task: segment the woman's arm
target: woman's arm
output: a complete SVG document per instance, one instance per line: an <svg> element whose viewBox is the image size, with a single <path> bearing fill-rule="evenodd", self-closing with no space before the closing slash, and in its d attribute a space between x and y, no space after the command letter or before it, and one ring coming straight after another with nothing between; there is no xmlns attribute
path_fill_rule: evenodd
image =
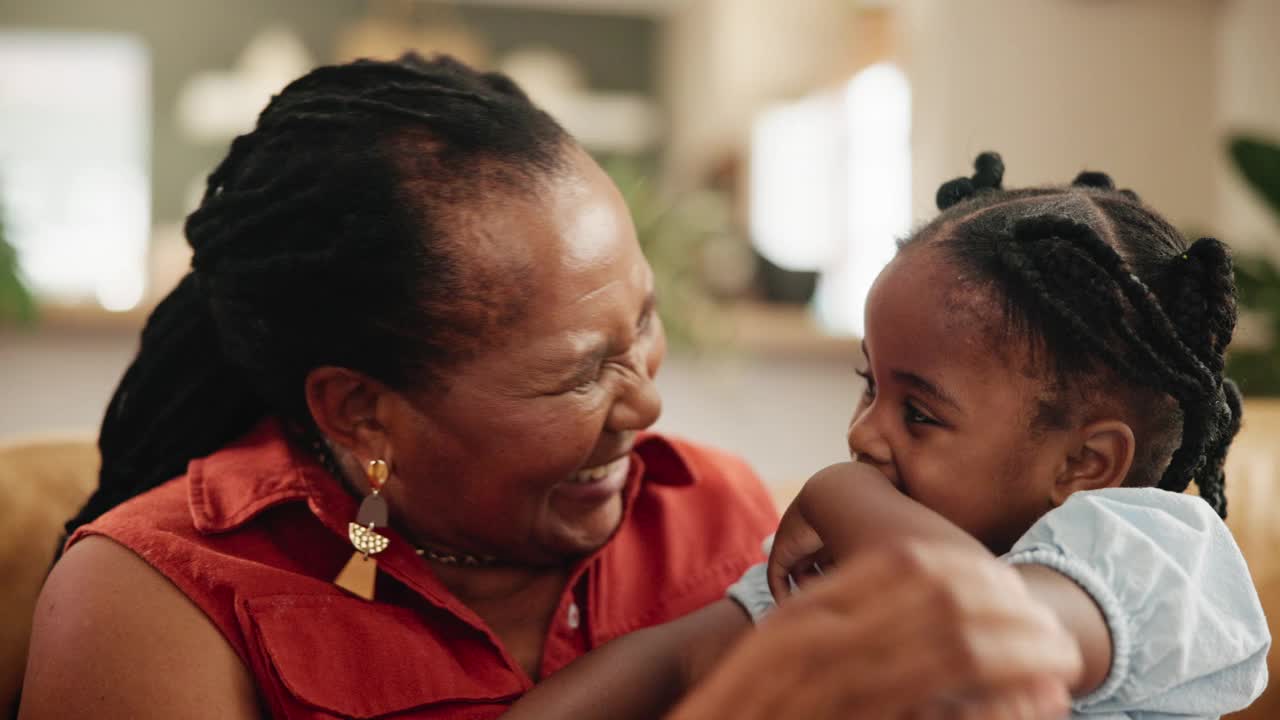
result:
<svg viewBox="0 0 1280 720"><path fill-rule="evenodd" d="M538 720L547 718L619 720L660 717L676 703L696 679L706 673L751 625L745 613L732 601L721 600L672 622L640 630L617 639L592 652L546 679L519 700L503 717L509 720Z"/></svg>
<svg viewBox="0 0 1280 720"><path fill-rule="evenodd" d="M135 719L174 718L249 720L262 717L253 680L237 655L210 620L165 578L130 551L103 537L89 537L73 546L54 567L42 591L37 604L20 709L19 720L78 717Z"/></svg>
<svg viewBox="0 0 1280 720"><path fill-rule="evenodd" d="M881 473L863 463L841 463L822 470L810 479L784 515L769 562L769 584L777 598L789 593L788 573L806 566L815 553L821 552L839 561L893 538L912 538L990 554L977 540L941 516L900 493ZM1071 689L1075 695L1084 695L1099 686L1107 676L1112 658L1111 638L1105 619L1090 594L1066 576L1040 565L1021 565L1016 567L1032 597L1053 610L1070 635L1076 639L1084 661L1084 672Z"/></svg>

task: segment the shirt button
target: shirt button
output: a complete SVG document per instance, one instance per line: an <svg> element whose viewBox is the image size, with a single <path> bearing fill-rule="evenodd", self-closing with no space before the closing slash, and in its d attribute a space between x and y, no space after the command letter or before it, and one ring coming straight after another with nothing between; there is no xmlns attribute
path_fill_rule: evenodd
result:
<svg viewBox="0 0 1280 720"><path fill-rule="evenodd" d="M567 614L566 621L570 629L577 630L580 624L580 611L575 601L569 605L567 609Z"/></svg>

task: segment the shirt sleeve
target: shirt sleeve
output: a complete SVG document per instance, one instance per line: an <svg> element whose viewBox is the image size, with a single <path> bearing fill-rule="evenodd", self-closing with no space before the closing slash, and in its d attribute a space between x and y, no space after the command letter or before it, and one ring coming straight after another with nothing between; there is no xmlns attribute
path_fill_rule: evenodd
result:
<svg viewBox="0 0 1280 720"><path fill-rule="evenodd" d="M766 563L759 563L749 568L740 579L728 588L726 596L740 606L750 617L753 623L758 624L777 606L767 585Z"/></svg>
<svg viewBox="0 0 1280 720"><path fill-rule="evenodd" d="M725 595L744 609L754 624L758 624L776 607L776 603L768 586L766 561L754 565L747 569L739 580L728 588ZM761 542L761 550L767 558L771 552L775 535L771 533Z"/></svg>
<svg viewBox="0 0 1280 720"><path fill-rule="evenodd" d="M1097 690L1073 703L1073 717L1215 717L1247 706L1264 690L1267 680L1266 658L1271 636L1246 564L1226 525L1201 498L1150 488L1116 488L1074 493L1064 504L1045 515L1017 542L1005 559L1012 564L1041 563L1069 577L1093 597L1105 617L1112 638L1113 658L1108 676Z"/></svg>

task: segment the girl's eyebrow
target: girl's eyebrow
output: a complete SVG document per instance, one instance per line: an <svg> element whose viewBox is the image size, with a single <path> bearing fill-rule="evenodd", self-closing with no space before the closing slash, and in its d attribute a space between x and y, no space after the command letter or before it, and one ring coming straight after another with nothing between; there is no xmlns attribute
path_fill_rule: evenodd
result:
<svg viewBox="0 0 1280 720"><path fill-rule="evenodd" d="M899 370L892 370L890 374L897 381L909 386L918 392L931 398L942 404L947 405L963 416L965 413L958 401L936 384L916 373ZM865 338L861 343L861 348L865 359L870 363L870 355Z"/></svg>
<svg viewBox="0 0 1280 720"><path fill-rule="evenodd" d="M963 415L964 411L956 400L934 383L923 377L914 373L894 369L891 374L896 380L909 386L918 392L952 408L957 412Z"/></svg>

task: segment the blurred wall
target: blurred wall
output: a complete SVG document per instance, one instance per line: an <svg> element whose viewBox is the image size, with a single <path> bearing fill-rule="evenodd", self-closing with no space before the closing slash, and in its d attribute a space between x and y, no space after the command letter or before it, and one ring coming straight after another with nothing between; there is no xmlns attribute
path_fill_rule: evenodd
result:
<svg viewBox="0 0 1280 720"><path fill-rule="evenodd" d="M905 0L901 5L909 75L913 83L914 201L916 217L926 218L934 211L933 194L940 181L971 172L972 157L984 149L999 149L1007 163L1007 186L1069 181L1083 168L1108 171L1122 187L1131 187L1179 226L1210 227L1215 219L1216 193L1210 170L1219 145L1214 121L1216 42L1214 27L1221 21L1222 3L1210 0L1125 0L1113 2L1064 2L1060 0L973 0L963 3Z"/></svg>
<svg viewBox="0 0 1280 720"><path fill-rule="evenodd" d="M675 187L686 187L701 181L709 167L744 148L754 114L771 101L801 97L817 87L839 83L848 77L850 10L855 4L841 0L685 0L672 8L662 29L659 60L662 93L671 116L666 158L668 179Z"/></svg>
<svg viewBox="0 0 1280 720"><path fill-rule="evenodd" d="M139 330L117 329L51 329L47 327L37 332L0 331L0 441L15 437L47 435L78 435L95 436L113 389L136 352Z"/></svg>
<svg viewBox="0 0 1280 720"><path fill-rule="evenodd" d="M896 53L908 72L913 91L913 207L917 221L934 213L933 195L940 182L968 172L975 154L993 148L1005 154L1010 185L1068 181L1083 168L1104 169L1185 228L1219 232L1243 248L1275 235L1274 224L1226 168L1222 149L1227 128L1255 128L1280 138L1280 3L1270 0L886 0L869 4L896 12ZM668 175L677 187L697 182L728 154L741 150L754 114L767 104L845 82L857 62L858 48L851 47L854 3L814 0L783 3L688 0L673 10L663 30L661 85L673 117Z"/></svg>
<svg viewBox="0 0 1280 720"><path fill-rule="evenodd" d="M1220 132L1245 131L1262 134L1280 143L1280 3L1273 0L1231 0L1225 4L1218 36L1220 62L1217 69L1218 91L1216 101L1217 121ZM1228 165L1224 156L1219 156L1217 171L1219 213L1215 230L1236 247L1269 254L1280 262L1280 228L1273 214L1264 207Z"/></svg>
<svg viewBox="0 0 1280 720"><path fill-rule="evenodd" d="M153 215L157 222L175 222L187 214L186 193L194 180L207 174L225 154L227 143L201 144L185 139L176 123L175 106L181 85L197 71L231 68L253 34L267 26L279 23L295 31L318 63L333 62L336 35L346 25L360 18L371 4L362 0L217 0L115 0L89 3L82 0L0 0L0 29L107 31L135 34L151 49L153 77ZM580 62L591 85L598 89L654 93L657 21L649 17L617 15L588 15L521 8L469 6L457 9L468 28L485 41L495 57L515 48L542 45L554 46Z"/></svg>

